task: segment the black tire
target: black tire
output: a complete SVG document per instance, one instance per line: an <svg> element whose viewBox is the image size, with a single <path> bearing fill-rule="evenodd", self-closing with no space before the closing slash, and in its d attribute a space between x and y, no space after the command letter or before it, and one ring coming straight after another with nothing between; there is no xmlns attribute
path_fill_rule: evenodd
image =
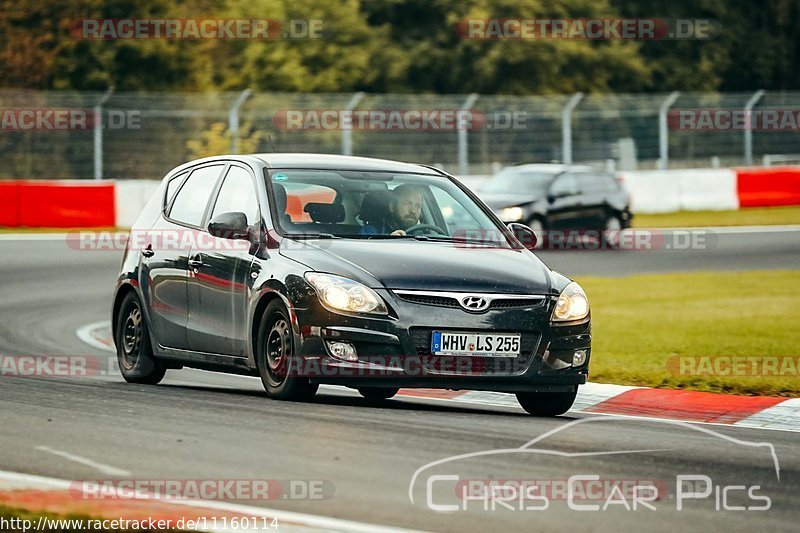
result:
<svg viewBox="0 0 800 533"><path fill-rule="evenodd" d="M524 410L530 414L536 416L548 417L557 416L566 413L572 406L575 400L577 394L577 390L570 392L554 392L532 393L516 393L518 401Z"/></svg>
<svg viewBox="0 0 800 533"><path fill-rule="evenodd" d="M614 214L608 214L604 222L600 232L600 237L603 244L610 248L616 249L620 247L621 233L625 228L623 222L620 217Z"/></svg>
<svg viewBox="0 0 800 533"><path fill-rule="evenodd" d="M271 398L279 400L298 401L308 401L312 399L318 388L318 384L311 384L308 378L290 375L292 367L291 362L294 355L294 336L291 329L291 322L288 311L280 301L274 300L268 304L262 316L258 333L255 358L263 386Z"/></svg>
<svg viewBox="0 0 800 533"><path fill-rule="evenodd" d="M124 298L120 306L116 321L116 336L115 340L118 364L123 378L129 383L156 384L162 380L166 372L166 367L163 362L154 357L149 334L149 329L138 296L133 292L129 292Z"/></svg>
<svg viewBox="0 0 800 533"><path fill-rule="evenodd" d="M357 389L360 394L366 399L372 401L377 401L386 400L392 398L399 392L399 388L390 388L368 387L362 387Z"/></svg>

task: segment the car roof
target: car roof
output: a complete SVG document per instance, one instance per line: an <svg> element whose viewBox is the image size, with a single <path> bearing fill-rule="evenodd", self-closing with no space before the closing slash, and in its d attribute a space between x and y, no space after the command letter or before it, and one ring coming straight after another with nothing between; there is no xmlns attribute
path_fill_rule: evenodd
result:
<svg viewBox="0 0 800 533"><path fill-rule="evenodd" d="M559 174L568 171L595 171L597 170L589 166L583 165L546 164L522 164L505 167L500 171L509 171L532 172Z"/></svg>
<svg viewBox="0 0 800 533"><path fill-rule="evenodd" d="M251 156L260 159L270 167L275 168L325 169L338 170L383 171L403 173L413 173L442 176L442 173L431 168L418 164L407 163L389 160L363 157L322 154L298 153L269 153L265 154L255 154Z"/></svg>

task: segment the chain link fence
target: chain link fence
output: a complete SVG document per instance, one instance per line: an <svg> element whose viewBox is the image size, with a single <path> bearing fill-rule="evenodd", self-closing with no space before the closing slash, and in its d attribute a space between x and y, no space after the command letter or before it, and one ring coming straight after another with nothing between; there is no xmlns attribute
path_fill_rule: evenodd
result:
<svg viewBox="0 0 800 533"><path fill-rule="evenodd" d="M313 152L380 157L438 165L459 175L486 175L505 165L526 162L567 162L596 164L618 169L684 168L800 162L800 92L766 92L730 94L641 94L520 96L371 94L315 94L242 92L220 93L113 93L0 90L0 178L156 179L180 163L197 157L236 152ZM763 122L767 112L775 112L777 122Z"/></svg>

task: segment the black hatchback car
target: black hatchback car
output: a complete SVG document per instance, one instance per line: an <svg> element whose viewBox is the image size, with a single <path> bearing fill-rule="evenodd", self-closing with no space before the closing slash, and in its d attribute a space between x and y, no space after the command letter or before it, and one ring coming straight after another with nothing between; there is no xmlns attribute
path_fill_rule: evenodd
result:
<svg viewBox="0 0 800 533"><path fill-rule="evenodd" d="M622 185L612 174L585 166L570 166L554 164L523 164L504 168L483 184L478 192L480 198L486 202L504 222L521 222L527 224L539 235L551 235L557 232L582 231L615 244L620 231L630 227L633 216L631 212L629 195Z"/></svg>
<svg viewBox="0 0 800 533"><path fill-rule="evenodd" d="M309 400L321 384L348 385L372 401L390 398L401 388L477 389L515 393L522 406L531 414L552 416L566 412L574 402L578 386L586 382L590 355L590 314L587 296L578 284L547 268L529 249L536 243L530 228L518 224L506 226L478 198L449 174L427 166L364 158L305 154L269 154L214 157L191 162L171 170L132 228L114 296L112 322L120 369L127 382L158 384L167 370L185 367L260 376L269 396L276 399Z"/></svg>

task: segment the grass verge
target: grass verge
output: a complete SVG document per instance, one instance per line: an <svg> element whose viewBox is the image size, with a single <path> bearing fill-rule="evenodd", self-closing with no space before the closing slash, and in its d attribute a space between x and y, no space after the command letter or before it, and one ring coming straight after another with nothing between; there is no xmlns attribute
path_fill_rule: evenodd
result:
<svg viewBox="0 0 800 533"><path fill-rule="evenodd" d="M599 382L751 395L775 395L800 397L800 379L797 372L783 370L779 376L772 375L750 376L739 371L733 376L685 371L676 368L677 357L706 356L756 356L792 358L797 363L800 351L800 270L639 275L623 278L584 277L577 279L587 292L592 306L593 344L590 380Z"/></svg>
<svg viewBox="0 0 800 533"><path fill-rule="evenodd" d="M786 207L744 208L739 210L721 211L683 211L674 213L658 214L635 214L633 221L633 227L641 228L690 227L739 226L770 225L785 225L800 224L800 206L788 206Z"/></svg>

